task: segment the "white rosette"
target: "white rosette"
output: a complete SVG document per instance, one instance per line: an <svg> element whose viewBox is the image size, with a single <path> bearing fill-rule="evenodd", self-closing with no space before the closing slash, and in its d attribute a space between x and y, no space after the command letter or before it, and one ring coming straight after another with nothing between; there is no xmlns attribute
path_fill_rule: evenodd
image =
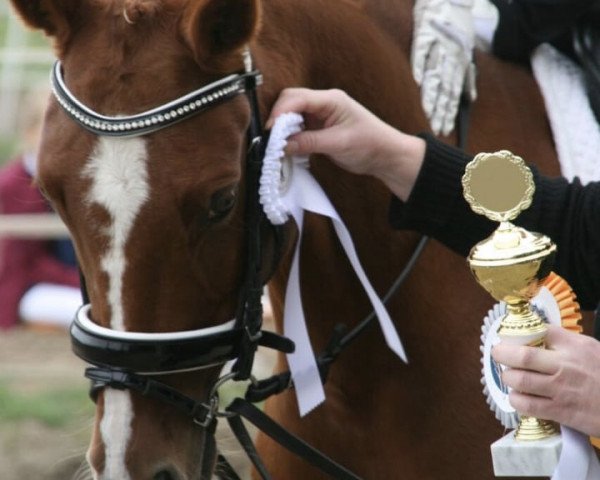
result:
<svg viewBox="0 0 600 480"><path fill-rule="evenodd" d="M284 203L283 198L288 188L292 171L292 159L285 155L284 150L287 144L287 138L301 131L303 119L298 113L286 113L279 116L272 129L263 162L259 191L260 202L269 221L274 225L283 225L289 218L290 212Z"/></svg>
<svg viewBox="0 0 600 480"><path fill-rule="evenodd" d="M491 357L491 349L501 341L497 334L500 324L501 317L506 313L506 306L505 302L499 302L491 309L483 320L480 351L481 349L482 377L483 391L487 402L496 417L506 429L513 429L517 427L519 420L519 415L510 404L508 398L509 390L501 381L502 366ZM581 331L578 323L581 318L578 305L572 290L562 278L554 273L551 273L537 295L531 301L533 307L547 323L564 327L574 331Z"/></svg>
<svg viewBox="0 0 600 480"><path fill-rule="evenodd" d="M309 172L308 157L286 158L284 151L289 136L302 131L303 118L295 113L286 113L277 118L272 129L264 160L264 164L260 181L259 196L266 215L273 224L280 225L286 222L291 215L294 219L299 231L302 231L304 210L328 217L331 221L342 246L376 313L387 344L398 356L407 362L404 350L387 311L371 285L360 263L349 232L335 209L318 183ZM325 400L325 394L308 334L302 306L299 281L299 265L300 235L296 247L286 289L284 311L284 333L296 343L296 351L287 357L294 384L300 412L302 417Z"/></svg>
<svg viewBox="0 0 600 480"><path fill-rule="evenodd" d="M484 319L482 327L481 344L480 349L482 353L481 361L482 365L482 376L481 381L484 387L483 392L486 397L487 402L496 417L505 428L512 429L517 427L519 419L519 415L511 405L508 400L509 389L502 383L500 375L503 369L502 365L498 364L491 356L491 348L500 342L497 332L499 328L501 318L506 312L506 304L503 302L495 304Z"/></svg>

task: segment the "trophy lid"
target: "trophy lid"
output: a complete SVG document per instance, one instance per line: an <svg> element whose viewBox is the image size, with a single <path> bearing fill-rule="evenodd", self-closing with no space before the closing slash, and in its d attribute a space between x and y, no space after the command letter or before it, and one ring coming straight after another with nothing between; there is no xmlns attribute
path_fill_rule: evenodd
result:
<svg viewBox="0 0 600 480"><path fill-rule="evenodd" d="M530 232L522 228L509 224L504 224L510 228L506 229L501 228L495 231L491 236L475 245L472 249L469 256L469 263L474 266L505 265L540 260L552 254L556 251L556 246L547 236L534 232Z"/></svg>

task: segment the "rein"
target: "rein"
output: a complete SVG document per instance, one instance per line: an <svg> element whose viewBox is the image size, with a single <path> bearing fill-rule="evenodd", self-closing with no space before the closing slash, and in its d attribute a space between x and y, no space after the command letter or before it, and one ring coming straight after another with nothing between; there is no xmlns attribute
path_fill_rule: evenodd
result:
<svg viewBox="0 0 600 480"><path fill-rule="evenodd" d="M89 109L70 92L63 79L61 65L57 62L52 71L53 93L66 113L84 129L98 136L131 137L149 134L189 118L242 93L248 98L251 110L251 121L247 132L248 144L245 166L246 196L246 262L244 278L235 319L218 326L183 332L153 333L121 332L102 327L89 320L90 305L86 305L79 310L70 330L73 350L79 357L94 366L86 369L85 376L91 380L90 394L94 402L101 389L110 388L134 391L172 406L188 416L210 434L214 434L217 419L224 416L261 477L266 480L271 478L258 455L241 417L249 421L279 443L335 479L361 480L352 473L280 426L252 404L293 387L290 371L257 382L251 374L255 354L259 345L287 353L294 352L294 342L273 332L262 330L262 297L265 281L262 269L263 230L266 224L279 239L281 232L267 222L259 198L258 190L266 141L260 118L256 90L263 77L254 69L248 52L243 72L230 75L166 104L139 114L123 117L108 117ZM231 372L217 379L205 401L199 401L181 393L168 385L152 379L152 375L167 374L207 368L223 364L235 359ZM344 324L336 326L328 346L317 358L322 383L326 381L330 365L345 348L373 323L376 312L372 312L348 333ZM222 411L219 407L219 387L228 382L251 380L244 398L237 398ZM383 299L385 304L407 278L427 243L427 237L422 237L405 267ZM223 456L218 455L216 474L224 473L229 480L239 478ZM202 479L212 471L213 456L205 454L202 461ZM82 275L82 297L89 303L85 280ZM212 452L214 443L205 447Z"/></svg>

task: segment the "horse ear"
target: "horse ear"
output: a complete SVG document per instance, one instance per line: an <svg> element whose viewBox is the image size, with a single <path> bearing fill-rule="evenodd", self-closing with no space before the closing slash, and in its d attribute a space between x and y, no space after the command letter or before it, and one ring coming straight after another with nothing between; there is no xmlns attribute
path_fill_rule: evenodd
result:
<svg viewBox="0 0 600 480"><path fill-rule="evenodd" d="M70 20L82 2L77 0L10 0L13 6L27 25L34 28L43 30L46 34L55 38L60 42L65 40L70 31Z"/></svg>
<svg viewBox="0 0 600 480"><path fill-rule="evenodd" d="M237 51L251 40L258 29L260 14L259 0L203 0L201 1L192 1L189 6L189 14L184 16L183 33L186 40L192 49L196 60L200 63L206 62L219 56Z"/></svg>

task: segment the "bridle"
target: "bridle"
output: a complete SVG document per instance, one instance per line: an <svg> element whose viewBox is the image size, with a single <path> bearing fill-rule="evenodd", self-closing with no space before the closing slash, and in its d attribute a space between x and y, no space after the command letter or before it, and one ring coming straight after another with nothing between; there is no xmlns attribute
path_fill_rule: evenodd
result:
<svg viewBox="0 0 600 480"><path fill-rule="evenodd" d="M110 117L99 114L86 106L71 93L63 80L61 63L57 62L52 71L51 78L54 95L65 112L84 129L98 136L132 137L150 134L201 113L238 95L245 94L250 104L251 118L247 133L248 145L245 164L246 204L245 218L246 234L246 260L244 277L235 318L218 326L180 332L159 333L123 332L102 327L89 320L90 309L85 280L82 275L82 294L85 305L79 310L71 327L72 346L75 354L93 366L86 369L85 376L91 380L91 397L95 401L99 392L105 388L131 390L171 405L190 417L208 432L202 466L202 479L211 475L213 456L205 453L215 451L214 434L218 417L225 417L263 479L271 478L261 461L241 420L241 415L287 448L330 475L337 479L360 480L357 476L283 429L251 404L294 386L288 371L257 383L251 375L255 354L259 345L292 354L294 342L273 332L262 330L262 296L267 277L262 270L265 226L274 231L275 238L281 238L281 231L267 222L259 198L259 183L266 140L261 124L256 91L262 80L261 74L252 68L251 58L246 51L244 71L227 76L177 99L143 113L124 117ZM231 372L217 379L206 400L198 401L157 380L153 376L203 369L221 365L234 359ZM326 381L329 366L342 350L373 322L373 312L349 332L337 327L327 348L318 358L322 381ZM219 410L218 388L229 380L251 380L245 399L237 398L224 410ZM384 303L396 291L411 271L426 243L424 236L401 274L384 298ZM220 454L218 468L231 479L239 478Z"/></svg>
<svg viewBox="0 0 600 480"><path fill-rule="evenodd" d="M183 332L163 333L138 333L117 331L98 326L89 319L90 305L80 308L71 327L72 350L81 358L94 366L86 370L86 376L92 380L91 394L94 399L100 390L106 387L134 390L166 402L191 415L196 423L208 428L217 415L217 387L227 379L244 380L250 378L255 352L259 345L287 353L294 352L293 342L272 332L262 330L262 306L261 299L266 278L262 270L263 233L267 223L259 201L258 190L265 140L258 108L256 88L262 81L262 74L252 68L250 56L245 55L245 71L229 75L159 107L131 116L111 117L99 114L86 106L71 93L64 81L60 61L54 65L51 76L53 92L58 102L67 114L79 125L95 135L126 138L146 135L171 126L201 113L238 95L245 94L250 104L251 119L247 134L248 144L245 164L246 186L246 262L244 278L235 319L218 326ZM198 402L176 391L167 385L154 380L149 376L195 370L223 364L230 360L235 360L231 374L219 379L206 401ZM84 280L82 286L84 299L88 299Z"/></svg>
<svg viewBox="0 0 600 480"><path fill-rule="evenodd" d="M265 280L262 270L262 233L266 222L258 197L258 184L265 141L261 123L255 89L263 81L260 73L252 68L251 61L247 54L244 71L229 75L159 107L131 116L109 117L98 113L87 107L70 92L63 79L61 63L56 61L51 78L54 95L62 107L77 124L95 135L127 138L150 134L201 113L240 94L246 94L251 108L251 119L247 134L248 146L245 165L246 183L246 268L236 318L218 327L205 328L187 332L163 333L142 333L120 332L100 327L89 320L89 307L81 308L72 326L71 331L75 353L97 367L97 371L123 370L143 375L173 373L204 368L237 359L233 369L238 380L249 378L255 350L260 345L288 353L293 351L293 342L271 332L262 331L262 297ZM87 291L83 296L87 300Z"/></svg>

